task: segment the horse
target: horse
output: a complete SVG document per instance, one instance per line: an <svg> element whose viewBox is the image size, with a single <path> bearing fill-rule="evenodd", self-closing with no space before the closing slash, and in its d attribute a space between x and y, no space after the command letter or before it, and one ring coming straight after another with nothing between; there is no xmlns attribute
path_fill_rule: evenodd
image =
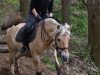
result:
<svg viewBox="0 0 100 75"><path fill-rule="evenodd" d="M9 64L10 62L10 67L12 75L16 75L17 72L18 74L18 64L17 62L20 57L25 56L31 57L36 68L36 75L40 75L42 74L41 71L41 65L40 60L42 55L45 50L51 50L49 49L53 50L53 51L55 62L59 68L60 64L57 58L57 52L60 51L60 54L63 61L67 61L69 58L69 54L70 54L68 50L69 43L70 37L70 27L67 23L64 25L62 25L55 20L56 19L50 18L48 18L44 20L44 22L42 21L38 23L38 25L35 39L31 42L29 44L29 50L27 50L25 54L19 54L19 49L21 49L22 45L22 43L17 42L15 39L16 36L18 32L25 24L26 23L21 23L15 26L14 24L12 27L11 27L7 29L7 42L8 48L10 55ZM60 75L59 72L57 72L58 74L56 75Z"/></svg>

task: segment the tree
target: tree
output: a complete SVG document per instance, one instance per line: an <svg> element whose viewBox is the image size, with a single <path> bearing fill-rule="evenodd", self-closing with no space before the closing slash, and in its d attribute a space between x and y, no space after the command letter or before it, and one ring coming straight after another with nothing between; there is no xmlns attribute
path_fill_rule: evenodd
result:
<svg viewBox="0 0 100 75"><path fill-rule="evenodd" d="M70 0L61 0L62 2L62 22L65 23L65 22L70 23L69 10L70 12L69 8Z"/></svg>
<svg viewBox="0 0 100 75"><path fill-rule="evenodd" d="M29 11L29 9L30 1L28 0L20 0L20 12L22 12L23 19L24 17L25 19L27 15Z"/></svg>
<svg viewBox="0 0 100 75"><path fill-rule="evenodd" d="M89 34L88 36L89 42L90 47L91 45L91 57L93 60L93 62L94 60L96 64L100 69L100 0L87 0L88 2L87 1L88 5L88 25L89 23L88 30L89 30L88 33Z"/></svg>

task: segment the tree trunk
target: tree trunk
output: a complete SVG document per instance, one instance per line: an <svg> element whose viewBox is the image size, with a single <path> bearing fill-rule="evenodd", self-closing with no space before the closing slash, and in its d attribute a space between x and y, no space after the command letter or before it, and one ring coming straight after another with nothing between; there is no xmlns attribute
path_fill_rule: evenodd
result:
<svg viewBox="0 0 100 75"><path fill-rule="evenodd" d="M29 10L30 1L28 0L20 0L20 12L22 12L23 19L24 18L26 18L28 14Z"/></svg>
<svg viewBox="0 0 100 75"><path fill-rule="evenodd" d="M64 23L68 22L66 23L70 23L70 19L69 14L70 10L69 9L70 0L61 0L62 2L62 22Z"/></svg>
<svg viewBox="0 0 100 75"><path fill-rule="evenodd" d="M91 46L91 57L92 59L100 69L100 0L87 0L88 2L88 22L89 26L88 27L89 31L88 32L89 36L88 34L89 45Z"/></svg>

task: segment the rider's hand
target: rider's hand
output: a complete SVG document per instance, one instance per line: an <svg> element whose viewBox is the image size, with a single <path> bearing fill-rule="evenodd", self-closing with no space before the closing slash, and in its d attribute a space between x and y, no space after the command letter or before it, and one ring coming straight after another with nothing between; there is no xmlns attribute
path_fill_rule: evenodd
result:
<svg viewBox="0 0 100 75"><path fill-rule="evenodd" d="M36 17L38 21L42 21L42 20L41 16L37 15Z"/></svg>
<svg viewBox="0 0 100 75"><path fill-rule="evenodd" d="M51 18L53 17L53 14L52 13L48 13L48 17Z"/></svg>

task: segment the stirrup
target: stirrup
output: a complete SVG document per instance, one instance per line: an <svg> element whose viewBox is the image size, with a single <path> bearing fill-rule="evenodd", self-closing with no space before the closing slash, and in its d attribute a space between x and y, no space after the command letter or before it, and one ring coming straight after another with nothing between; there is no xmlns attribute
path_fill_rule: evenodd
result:
<svg viewBox="0 0 100 75"><path fill-rule="evenodd" d="M21 53L25 53L27 49L26 47L28 46L23 46L20 51Z"/></svg>

